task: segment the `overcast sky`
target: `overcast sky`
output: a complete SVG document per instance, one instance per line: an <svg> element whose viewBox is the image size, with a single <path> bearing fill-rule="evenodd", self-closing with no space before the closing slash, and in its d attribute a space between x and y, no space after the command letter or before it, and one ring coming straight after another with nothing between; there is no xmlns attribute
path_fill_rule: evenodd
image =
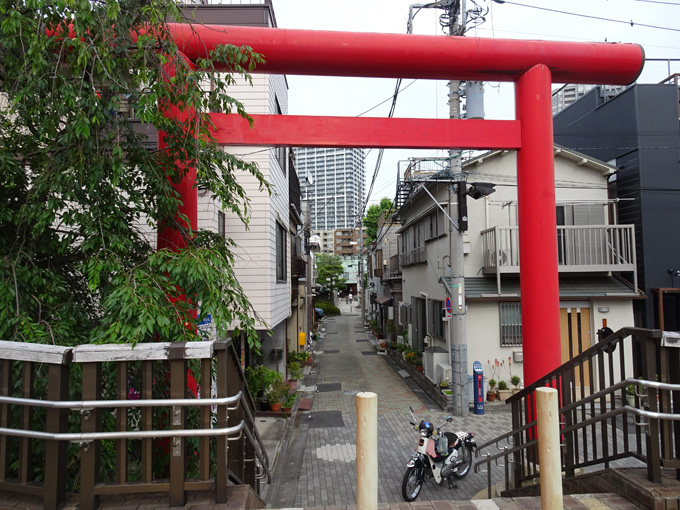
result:
<svg viewBox="0 0 680 510"><path fill-rule="evenodd" d="M465 34L470 37L638 43L644 47L646 58L680 59L680 0L573 0L566 2L559 0L518 0L501 4L485 0L478 0L477 5L489 10L484 22ZM406 34L409 7L413 2L406 0L272 0L279 28L395 33ZM356 116L391 98L397 80L301 76L289 76L289 114ZM405 79L398 99L394 117L448 118L447 82L441 81ZM377 203L382 196L394 199L398 162L412 156L432 156L443 155L442 151L386 150L369 203ZM486 83L485 88L485 114L490 119L514 119L514 93L512 84ZM424 8L415 16L413 33L429 35L444 35L437 19L442 10ZM655 83L680 70L680 62L667 62L648 62L638 82ZM374 149L367 156L367 186L375 170L378 150ZM392 100L369 112L368 116L387 117ZM573 13L581 16L546 11L524 6L534 6ZM584 16L626 21L621 23L588 18ZM466 0L467 11L474 7L474 2Z"/></svg>

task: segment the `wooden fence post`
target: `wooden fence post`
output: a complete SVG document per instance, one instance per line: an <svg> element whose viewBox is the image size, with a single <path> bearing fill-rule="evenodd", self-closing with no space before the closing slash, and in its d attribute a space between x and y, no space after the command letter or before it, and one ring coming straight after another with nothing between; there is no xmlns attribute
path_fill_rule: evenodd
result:
<svg viewBox="0 0 680 510"><path fill-rule="evenodd" d="M81 446L81 478L80 507L84 510L93 510L99 507L99 498L95 494L95 488L99 478L100 454L100 441L94 441ZM82 400L101 400L101 362L85 362L82 366ZM97 408L90 410L85 410L81 420L81 429L83 433L101 431L101 421L100 412Z"/></svg>
<svg viewBox="0 0 680 510"><path fill-rule="evenodd" d="M535 391L537 406L537 429L539 452L541 506L543 510L561 510L563 506L562 476L559 421L558 391L553 388L539 388Z"/></svg>
<svg viewBox="0 0 680 510"><path fill-rule="evenodd" d="M170 506L184 506L186 502L185 482L186 478L186 439L180 436L173 436L170 443ZM172 354L173 350L183 351L184 346L179 343L170 347L169 363L170 367L170 399L181 399L186 398L187 380L187 368L185 359L179 355L175 358ZM186 429L186 410L181 406L172 406L170 410L170 429Z"/></svg>
<svg viewBox="0 0 680 510"><path fill-rule="evenodd" d="M356 404L357 410L357 431L356 448L357 470L357 510L376 510L378 499L378 460L377 437L377 394L370 392L362 392L357 394Z"/></svg>
<svg viewBox="0 0 680 510"><path fill-rule="evenodd" d="M227 503L227 479L228 475L227 464L227 451L228 445L227 438L223 435L218 435L216 439L216 503ZM215 349L217 359L216 378L216 390L217 398L225 398L227 395L227 352L224 344L216 344ZM217 408L217 428L226 428L227 424L227 405L219 405Z"/></svg>
<svg viewBox="0 0 680 510"><path fill-rule="evenodd" d="M50 440L45 442L45 467L51 471L45 475L43 508L50 510L56 510L64 506L66 482L67 442L58 440ZM67 401L69 397L69 365L50 364L48 372L48 388L47 399L53 401ZM46 426L46 431L53 433L65 433L68 429L68 409L47 409Z"/></svg>

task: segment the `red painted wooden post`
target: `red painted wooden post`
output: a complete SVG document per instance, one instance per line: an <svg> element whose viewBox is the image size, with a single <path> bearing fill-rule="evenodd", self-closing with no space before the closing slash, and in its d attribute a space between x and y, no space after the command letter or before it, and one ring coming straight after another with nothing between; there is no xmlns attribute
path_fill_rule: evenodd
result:
<svg viewBox="0 0 680 510"><path fill-rule="evenodd" d="M522 327L525 381L529 384L561 365L558 267L557 250L552 111L551 96L551 71L544 65L536 65L520 77L516 84L516 115L522 126L522 146L517 152L518 208L522 309Z"/></svg>
<svg viewBox="0 0 680 510"><path fill-rule="evenodd" d="M186 222L179 222L186 228L194 231L197 227L197 205L198 201L197 190L195 186L196 176L196 168L191 162L175 161L174 165L181 171L186 171L180 183L174 185L181 198L178 214L186 215ZM157 249L167 248L177 251L186 246L186 241L181 232L170 225L166 225L159 228ZM180 122L185 122L196 113L194 108L182 108L177 104L163 105L167 117L176 119ZM167 134L159 130L157 144L159 151L167 148L166 138ZM170 62L165 68L167 79L175 77L175 62ZM194 64L184 55L180 53L187 64L193 68ZM192 137L193 133L189 133L187 137Z"/></svg>

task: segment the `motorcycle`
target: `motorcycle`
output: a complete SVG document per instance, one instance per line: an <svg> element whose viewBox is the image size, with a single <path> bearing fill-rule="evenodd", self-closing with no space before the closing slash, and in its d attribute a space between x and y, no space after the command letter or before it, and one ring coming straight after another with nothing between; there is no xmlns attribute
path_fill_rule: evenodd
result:
<svg viewBox="0 0 680 510"><path fill-rule="evenodd" d="M402 480L402 497L407 502L414 501L420 492L424 482L431 478L441 486L446 479L450 488L454 487L451 477L462 480L469 472L472 465L472 454L476 444L473 433L459 431L455 433L443 432L442 428L453 421L452 417L448 416L445 424L435 430L432 422L416 419L413 407L409 407L409 411L413 420L411 424L420 434L420 439L415 452L407 464L407 469Z"/></svg>

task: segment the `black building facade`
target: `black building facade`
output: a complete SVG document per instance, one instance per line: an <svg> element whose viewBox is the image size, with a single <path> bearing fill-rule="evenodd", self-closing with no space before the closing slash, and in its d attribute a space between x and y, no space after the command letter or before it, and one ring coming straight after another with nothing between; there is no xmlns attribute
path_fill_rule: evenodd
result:
<svg viewBox="0 0 680 510"><path fill-rule="evenodd" d="M554 117L554 136L557 143L613 164L619 169L610 182L610 197L620 200L614 207L619 223L634 224L636 232L636 253L639 283L648 298L635 303L636 326L680 331L680 110L678 86L677 82L668 84L635 84L608 101L599 86Z"/></svg>

